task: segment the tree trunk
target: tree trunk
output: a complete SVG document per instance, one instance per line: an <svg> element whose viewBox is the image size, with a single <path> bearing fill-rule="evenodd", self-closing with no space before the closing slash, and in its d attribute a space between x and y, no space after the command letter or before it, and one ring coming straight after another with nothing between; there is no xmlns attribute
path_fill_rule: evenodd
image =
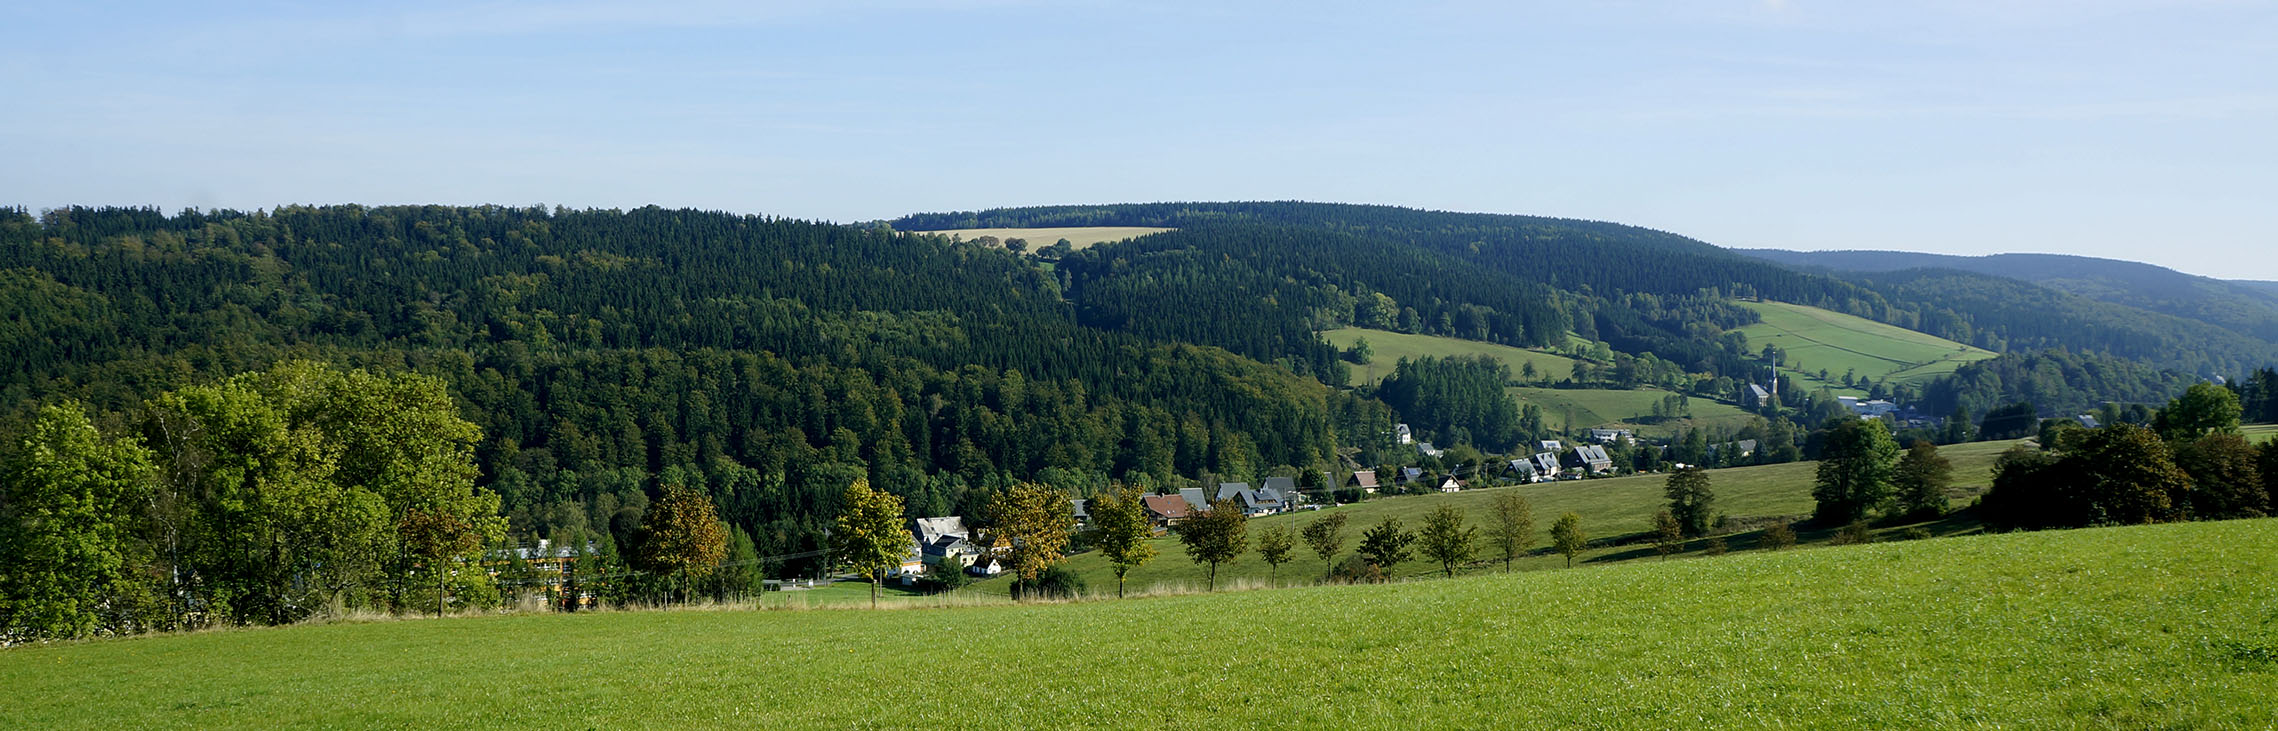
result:
<svg viewBox="0 0 2278 731"><path fill-rule="evenodd" d="M874 611L877 607L879 590L879 580L875 573L872 577L871 597L871 607Z"/></svg>
<svg viewBox="0 0 2278 731"><path fill-rule="evenodd" d="M1215 578L1219 564L1212 562L1210 566L1208 577L1208 591L1214 593L1215 589Z"/></svg>

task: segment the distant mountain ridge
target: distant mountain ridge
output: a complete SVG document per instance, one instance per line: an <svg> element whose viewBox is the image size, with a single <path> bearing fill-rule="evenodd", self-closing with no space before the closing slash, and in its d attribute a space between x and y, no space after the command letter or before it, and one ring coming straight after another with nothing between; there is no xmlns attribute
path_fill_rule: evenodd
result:
<svg viewBox="0 0 2278 731"><path fill-rule="evenodd" d="M1859 250L1807 252L1771 249L1732 249L1737 253L1804 270L1837 273L1886 273L1920 269L1944 269L2025 281L2081 297L2200 321L2267 341L2278 341L2278 282L2227 281L2194 275L2139 262L2070 255L2021 253L1969 256L1911 252Z"/></svg>

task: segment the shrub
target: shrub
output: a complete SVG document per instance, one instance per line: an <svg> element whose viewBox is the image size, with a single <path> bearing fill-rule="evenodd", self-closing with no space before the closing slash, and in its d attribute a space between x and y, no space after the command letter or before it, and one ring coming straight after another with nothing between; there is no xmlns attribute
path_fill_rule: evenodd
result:
<svg viewBox="0 0 2278 731"><path fill-rule="evenodd" d="M1763 533L1762 543L1767 550L1782 550L1792 547L1796 544L1797 538L1787 519L1780 519L1766 528Z"/></svg>
<svg viewBox="0 0 2278 731"><path fill-rule="evenodd" d="M1836 534L1830 541L1830 545L1859 545L1873 542L1869 530L1870 526L1866 521L1860 520L1848 524L1840 530Z"/></svg>
<svg viewBox="0 0 2278 731"><path fill-rule="evenodd" d="M1048 568L1033 581L1016 579L1011 587L1013 596L1025 599L1073 598L1087 587L1082 577L1064 565L1057 564Z"/></svg>
<svg viewBox="0 0 2278 731"><path fill-rule="evenodd" d="M1385 577L1379 568L1357 555L1348 555L1333 567L1329 581L1340 583L1373 583L1382 582Z"/></svg>

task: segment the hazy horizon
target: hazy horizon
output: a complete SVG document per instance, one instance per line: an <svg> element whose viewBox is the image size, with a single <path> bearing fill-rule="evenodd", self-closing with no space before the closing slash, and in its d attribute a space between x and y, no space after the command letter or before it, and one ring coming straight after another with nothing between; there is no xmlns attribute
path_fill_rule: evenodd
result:
<svg viewBox="0 0 2278 731"><path fill-rule="evenodd" d="M915 1L886 3L414 4L386 8L279 4L35 5L0 9L13 43L0 51L0 88L32 110L0 121L12 158L0 172L0 203L40 209L74 204L255 209L298 203L555 205L625 209L649 204L840 221L1006 206L1182 200L1309 200L1601 220L1664 230L1732 248L2067 254L2139 261L2218 278L2278 280L2272 209L2278 138L2278 4L2259 2L1934 3L1904 8L1755 0L1673 6L1439 3L1412 7Z"/></svg>

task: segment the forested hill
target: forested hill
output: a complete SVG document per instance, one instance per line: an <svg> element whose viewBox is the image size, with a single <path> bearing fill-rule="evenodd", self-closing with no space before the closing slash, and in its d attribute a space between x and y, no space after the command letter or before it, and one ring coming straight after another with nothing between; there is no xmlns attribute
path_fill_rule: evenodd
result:
<svg viewBox="0 0 2278 731"><path fill-rule="evenodd" d="M1394 250L1411 249L1433 253L1444 267L1437 279L1477 278L1486 286L1545 286L1567 295L1563 304L1577 332L1626 352L1650 353L1695 369L1724 373L1734 363L1687 328L1684 320L1723 314L1690 301L1752 296L1830 309L2003 352L2059 348L2082 354L2103 353L2201 377L2240 373L2278 362L2278 346L2258 333L2260 295L2172 302L2140 288L2138 296L2100 300L2029 282L1952 270L1931 270L1873 275L1800 270L1672 234L1612 223L1498 214L1457 213L1378 206L1292 202L1185 203L1055 206L912 215L891 222L897 229L1096 225L1174 227L1179 231L1085 252L1102 272L1129 253L1128 272L1143 271L1136 258L1160 256L1167 247L1205 249L1264 230L1263 237L1288 241L1296 230L1321 242L1314 259L1332 262L1355 242ZM1416 331L1524 345L1507 330L1461 323L1463 306L1485 306L1435 291L1414 302L1392 295L1402 312L1413 305L1422 321ZM1254 356L1306 360L1319 357L1299 349L1275 352L1219 343ZM1305 272L1266 268L1249 279L1308 281ZM1333 231L1343 239L1318 238Z"/></svg>
<svg viewBox="0 0 2278 731"><path fill-rule="evenodd" d="M35 218L19 210L0 213L0 393L18 418L34 403L72 396L117 414L162 391L300 358L442 376L486 437L478 452L485 484L500 491L518 533L625 530L654 485L671 482L709 488L728 519L754 531L763 554L811 549L847 480L863 474L928 515L973 511L982 487L1009 479L1048 479L1076 490L1114 478L1157 480L1214 470L1234 474L1329 464L1341 434L1376 434L1389 428L1385 409L1262 362L1079 323L1053 275L1013 253L934 237L780 219L691 211L342 206L168 215L141 209L63 209Z"/></svg>
<svg viewBox="0 0 2278 731"><path fill-rule="evenodd" d="M2000 254L1984 256L1962 256L1892 251L1837 251L1735 250L1740 253L1796 267L1826 271L1874 273L1918 269L1954 270L2027 281L2077 296L2200 321L2264 340L2278 340L2278 289L2256 285L2265 283L2227 281L2192 275L2144 263L2090 257L2052 254Z"/></svg>

